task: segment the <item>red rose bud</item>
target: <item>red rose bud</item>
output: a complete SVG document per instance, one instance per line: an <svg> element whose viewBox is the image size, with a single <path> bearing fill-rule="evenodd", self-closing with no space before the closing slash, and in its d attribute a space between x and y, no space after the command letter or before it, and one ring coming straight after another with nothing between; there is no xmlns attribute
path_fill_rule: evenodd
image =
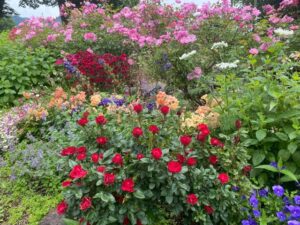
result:
<svg viewBox="0 0 300 225"><path fill-rule="evenodd" d="M128 178L124 180L121 185L121 190L125 192L130 192L130 193L134 192L134 182L132 178Z"/></svg>
<svg viewBox="0 0 300 225"><path fill-rule="evenodd" d="M101 145L105 145L108 141L108 139L106 137L102 136L100 138L99 136L96 140L97 143Z"/></svg>
<svg viewBox="0 0 300 225"><path fill-rule="evenodd" d="M199 124L198 127L197 125L198 131L209 130L208 126L207 125L202 123L203 124Z"/></svg>
<svg viewBox="0 0 300 225"><path fill-rule="evenodd" d="M137 138L138 138L143 135L143 130L139 127L135 127L134 129L133 127L132 134L133 136Z"/></svg>
<svg viewBox="0 0 300 225"><path fill-rule="evenodd" d="M175 161L169 161L167 167L168 165L168 171L171 173L175 173L173 174L181 172L182 168L182 166L179 162Z"/></svg>
<svg viewBox="0 0 300 225"><path fill-rule="evenodd" d="M75 165L69 175L71 179L83 178L87 175L87 171L84 170L81 165Z"/></svg>
<svg viewBox="0 0 300 225"><path fill-rule="evenodd" d="M142 220L137 219L136 224L137 225L143 225L141 221Z"/></svg>
<svg viewBox="0 0 300 225"><path fill-rule="evenodd" d="M235 121L235 125L236 129L240 130L239 129L243 126L242 125L241 119L240 121L239 119Z"/></svg>
<svg viewBox="0 0 300 225"><path fill-rule="evenodd" d="M138 153L136 157L139 161L140 160L145 157L144 156L142 153Z"/></svg>
<svg viewBox="0 0 300 225"><path fill-rule="evenodd" d="M88 118L88 117L90 113L87 111L85 113L84 111L82 118Z"/></svg>
<svg viewBox="0 0 300 225"><path fill-rule="evenodd" d="M130 219L129 221L128 217L125 217L123 220L123 225L129 225L130 223Z"/></svg>
<svg viewBox="0 0 300 225"><path fill-rule="evenodd" d="M218 177L219 181L223 184L225 184L229 182L229 177L227 173L222 173L218 175Z"/></svg>
<svg viewBox="0 0 300 225"><path fill-rule="evenodd" d="M101 173L103 173L105 170L105 166L99 166L98 168L97 166L97 171Z"/></svg>
<svg viewBox="0 0 300 225"><path fill-rule="evenodd" d="M187 199L186 200L188 204L194 205L198 203L198 197L194 194L189 194L188 196L187 194Z"/></svg>
<svg viewBox="0 0 300 225"><path fill-rule="evenodd" d="M86 157L86 153L81 153L79 154L78 154L76 158L77 158L77 160L81 161L85 159Z"/></svg>
<svg viewBox="0 0 300 225"><path fill-rule="evenodd" d="M100 157L98 153L93 153L91 156L91 158L92 162L97 163L99 162Z"/></svg>
<svg viewBox="0 0 300 225"><path fill-rule="evenodd" d="M135 104L133 108L136 113L141 113L143 110L143 106L140 104L136 104L136 106Z"/></svg>
<svg viewBox="0 0 300 225"><path fill-rule="evenodd" d="M251 172L252 168L252 166L250 165L245 166L243 167L243 171L244 173L248 173Z"/></svg>
<svg viewBox="0 0 300 225"><path fill-rule="evenodd" d="M176 157L178 162L182 164L185 162L185 157L181 154L177 154L177 156Z"/></svg>
<svg viewBox="0 0 300 225"><path fill-rule="evenodd" d="M123 163L123 159L121 154L120 153L116 153L112 159L112 162L117 165L121 165L122 167Z"/></svg>
<svg viewBox="0 0 300 225"><path fill-rule="evenodd" d="M86 153L87 151L86 147L82 146L80 148L79 146L76 150L76 153L79 154Z"/></svg>
<svg viewBox="0 0 300 225"><path fill-rule="evenodd" d="M186 162L188 166L195 166L197 163L197 159L195 157L192 157L188 158Z"/></svg>
<svg viewBox="0 0 300 225"><path fill-rule="evenodd" d="M207 205L206 206L205 204L204 209L207 214L211 214L215 211L214 210L211 206Z"/></svg>
<svg viewBox="0 0 300 225"><path fill-rule="evenodd" d="M201 142L205 142L207 136L206 135L198 134L196 138L197 138L197 140Z"/></svg>
<svg viewBox="0 0 300 225"><path fill-rule="evenodd" d="M160 109L160 110L163 115L167 115L169 113L170 109L168 106L162 106Z"/></svg>
<svg viewBox="0 0 300 225"><path fill-rule="evenodd" d="M65 201L64 199L62 202L61 202L57 205L57 209L56 210L58 215L62 215L63 214L67 211L68 207L68 205Z"/></svg>
<svg viewBox="0 0 300 225"><path fill-rule="evenodd" d="M80 205L80 210L84 211L91 207L92 205L92 201L90 197L84 197L81 202Z"/></svg>
<svg viewBox="0 0 300 225"><path fill-rule="evenodd" d="M153 150L152 148L151 154L153 158L157 160L161 158L162 156L162 150L159 148L154 148Z"/></svg>
<svg viewBox="0 0 300 225"><path fill-rule="evenodd" d="M65 187L63 188L68 187L72 184L72 181L68 180L62 182L62 187Z"/></svg>
<svg viewBox="0 0 300 225"><path fill-rule="evenodd" d="M209 158L209 162L213 165L217 164L218 160L217 156L213 155L212 154Z"/></svg>
<svg viewBox="0 0 300 225"><path fill-rule="evenodd" d="M180 141L183 146L187 146L191 143L192 139L193 138L187 135L184 135L180 137Z"/></svg>
<svg viewBox="0 0 300 225"><path fill-rule="evenodd" d="M78 125L83 126L84 126L89 122L87 118L82 118L78 120L77 123Z"/></svg>
<svg viewBox="0 0 300 225"><path fill-rule="evenodd" d="M155 125L150 125L149 127L149 131L153 133L153 134L157 134L159 132L159 128Z"/></svg>
<svg viewBox="0 0 300 225"><path fill-rule="evenodd" d="M97 124L101 125L105 125L107 123L107 119L102 115L101 115L97 117L96 116L95 120Z"/></svg>
<svg viewBox="0 0 300 225"><path fill-rule="evenodd" d="M103 178L104 180L104 185L106 185L106 186L114 184L115 179L115 175L112 173L105 173Z"/></svg>
<svg viewBox="0 0 300 225"><path fill-rule="evenodd" d="M182 114L182 111L177 111L177 113L176 113L179 118Z"/></svg>
<svg viewBox="0 0 300 225"><path fill-rule="evenodd" d="M240 144L240 136L234 136L234 143L236 146L239 142Z"/></svg>
<svg viewBox="0 0 300 225"><path fill-rule="evenodd" d="M61 156L68 156L72 155L76 153L76 147L72 146L65 148L61 151L60 155L61 153Z"/></svg>
<svg viewBox="0 0 300 225"><path fill-rule="evenodd" d="M215 138L211 138L210 143L212 146L223 147L224 147L224 145L219 139Z"/></svg>

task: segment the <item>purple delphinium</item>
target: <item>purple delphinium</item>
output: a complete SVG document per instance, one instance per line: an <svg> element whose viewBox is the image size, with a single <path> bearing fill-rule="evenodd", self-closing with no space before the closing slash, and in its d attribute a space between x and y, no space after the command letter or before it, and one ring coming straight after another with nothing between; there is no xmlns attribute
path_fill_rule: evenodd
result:
<svg viewBox="0 0 300 225"><path fill-rule="evenodd" d="M294 200L295 204L299 205L300 203L300 196L296 195L294 198Z"/></svg>
<svg viewBox="0 0 300 225"><path fill-rule="evenodd" d="M272 187L273 191L276 196L281 197L284 195L284 188L283 187L279 185L276 185Z"/></svg>
<svg viewBox="0 0 300 225"><path fill-rule="evenodd" d="M103 98L100 103L99 105L102 106L106 106L112 103L111 99L107 98Z"/></svg>
<svg viewBox="0 0 300 225"><path fill-rule="evenodd" d="M284 212L280 211L276 213L278 219L282 222L286 220L286 216Z"/></svg>
<svg viewBox="0 0 300 225"><path fill-rule="evenodd" d="M299 206L295 206L291 205L289 206L287 206L293 219L300 219L300 208Z"/></svg>
<svg viewBox="0 0 300 225"><path fill-rule="evenodd" d="M237 192L241 189L237 186L232 186L232 190L236 192Z"/></svg>
<svg viewBox="0 0 300 225"><path fill-rule="evenodd" d="M155 105L155 103L148 103L147 106L146 106L149 111L152 111L154 109Z"/></svg>
<svg viewBox="0 0 300 225"><path fill-rule="evenodd" d="M112 99L113 103L114 103L119 107L123 105L125 101L122 97L122 99L114 97L112 97Z"/></svg>
<svg viewBox="0 0 300 225"><path fill-rule="evenodd" d="M258 218L259 217L261 216L261 212L258 210L253 210L253 213L254 217Z"/></svg>
<svg viewBox="0 0 300 225"><path fill-rule="evenodd" d="M290 220L289 222L288 220L288 225L300 225L300 222L295 220Z"/></svg>
<svg viewBox="0 0 300 225"><path fill-rule="evenodd" d="M262 197L267 197L268 194L268 190L265 188L261 189L259 191L259 196Z"/></svg>
<svg viewBox="0 0 300 225"><path fill-rule="evenodd" d="M252 194L249 200L250 205L254 208L257 208L259 203L258 199L256 198L255 194Z"/></svg>

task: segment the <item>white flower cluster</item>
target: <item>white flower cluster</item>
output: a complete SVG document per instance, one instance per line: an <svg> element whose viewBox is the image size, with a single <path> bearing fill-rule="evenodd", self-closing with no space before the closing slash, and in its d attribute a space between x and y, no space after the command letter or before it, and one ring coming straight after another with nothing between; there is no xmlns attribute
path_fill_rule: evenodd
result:
<svg viewBox="0 0 300 225"><path fill-rule="evenodd" d="M220 48L224 48L228 47L228 44L226 42L222 41L223 42L219 42L213 43L213 44L211 48L212 50Z"/></svg>
<svg viewBox="0 0 300 225"><path fill-rule="evenodd" d="M279 36L283 37L287 37L293 35L294 33L295 32L291 30L287 30L280 28L276 29L275 28L274 33L277 34Z"/></svg>
<svg viewBox="0 0 300 225"><path fill-rule="evenodd" d="M196 54L196 50L194 50L188 53L184 53L181 57L178 58L181 60L185 60L189 58L193 55Z"/></svg>
<svg viewBox="0 0 300 225"><path fill-rule="evenodd" d="M239 60L237 60L231 63L227 63L223 62L215 65L217 68L222 70L227 69L236 68L238 63L239 63Z"/></svg>

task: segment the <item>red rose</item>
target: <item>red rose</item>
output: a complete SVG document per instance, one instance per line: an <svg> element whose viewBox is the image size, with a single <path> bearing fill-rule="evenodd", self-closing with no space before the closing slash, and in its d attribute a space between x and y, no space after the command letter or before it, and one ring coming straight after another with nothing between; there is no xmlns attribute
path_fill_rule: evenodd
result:
<svg viewBox="0 0 300 225"><path fill-rule="evenodd" d="M218 175L218 178L222 184L225 184L229 182L229 177L227 173L222 173Z"/></svg>
<svg viewBox="0 0 300 225"><path fill-rule="evenodd" d="M87 111L86 110L83 114L82 118L88 118L88 117L90 113Z"/></svg>
<svg viewBox="0 0 300 225"><path fill-rule="evenodd" d="M162 106L160 109L160 110L163 115L167 115L169 113L170 109L168 106Z"/></svg>
<svg viewBox="0 0 300 225"><path fill-rule="evenodd" d="M188 158L186 162L188 166L193 166L197 164L197 159L195 157L192 157Z"/></svg>
<svg viewBox="0 0 300 225"><path fill-rule="evenodd" d="M134 192L134 182L132 178L128 178L124 180L121 185L121 190L125 192L130 192L130 193Z"/></svg>
<svg viewBox="0 0 300 225"><path fill-rule="evenodd" d="M72 155L76 153L76 147L72 146L65 148L61 151L60 155L61 153L61 156L67 156Z"/></svg>
<svg viewBox="0 0 300 225"><path fill-rule="evenodd" d="M154 134L157 134L159 132L159 128L155 125L150 125L148 129L150 129L148 130Z"/></svg>
<svg viewBox="0 0 300 225"><path fill-rule="evenodd" d="M95 120L97 124L101 125L105 125L107 123L107 119L102 115L101 115L97 117L96 118Z"/></svg>
<svg viewBox="0 0 300 225"><path fill-rule="evenodd" d="M207 125L202 123L203 124L199 124L198 127L197 125L198 131L209 130L208 126Z"/></svg>
<svg viewBox="0 0 300 225"><path fill-rule="evenodd" d="M218 161L218 160L217 156L213 155L212 154L209 158L209 162L213 165L215 165Z"/></svg>
<svg viewBox="0 0 300 225"><path fill-rule="evenodd" d="M248 173L252 170L252 166L250 165L246 165L248 166L244 166L243 171L244 173Z"/></svg>
<svg viewBox="0 0 300 225"><path fill-rule="evenodd" d="M136 225L143 225L141 221L142 220L137 219Z"/></svg>
<svg viewBox="0 0 300 225"><path fill-rule="evenodd" d="M100 137L99 137L96 139L97 143L101 145L105 145L108 141L108 139L106 137L102 136Z"/></svg>
<svg viewBox="0 0 300 225"><path fill-rule="evenodd" d="M140 160L145 157L144 156L142 153L138 153L136 157L139 161Z"/></svg>
<svg viewBox="0 0 300 225"><path fill-rule="evenodd" d="M133 136L137 138L138 138L143 135L143 130L139 127L135 127L134 129L133 127L132 134Z"/></svg>
<svg viewBox="0 0 300 225"><path fill-rule="evenodd" d="M79 154L78 154L76 158L77 158L77 160L81 161L85 159L86 157L86 153L81 153Z"/></svg>
<svg viewBox="0 0 300 225"><path fill-rule="evenodd" d="M172 173L177 173L181 172L182 168L182 166L179 162L175 161L169 161L167 167L168 165L168 171Z"/></svg>
<svg viewBox="0 0 300 225"><path fill-rule="evenodd" d="M67 187L71 185L72 181L68 180L62 182L62 187Z"/></svg>
<svg viewBox="0 0 300 225"><path fill-rule="evenodd" d="M100 157L98 153L93 153L91 156L91 158L92 162L97 163L99 162L99 159Z"/></svg>
<svg viewBox="0 0 300 225"><path fill-rule="evenodd" d="M136 106L135 104L133 108L136 113L141 113L143 110L143 106L140 104L136 104Z"/></svg>
<svg viewBox="0 0 300 225"><path fill-rule="evenodd" d="M162 150L159 148L154 148L153 150L152 148L151 154L153 158L157 160L161 158L162 156Z"/></svg>
<svg viewBox="0 0 300 225"><path fill-rule="evenodd" d="M214 210L211 206L207 205L206 206L205 204L204 209L207 214L211 214L215 211Z"/></svg>
<svg viewBox="0 0 300 225"><path fill-rule="evenodd" d="M84 211L91 207L92 203L91 198L89 197L84 197L81 202L80 204L80 208L83 212Z"/></svg>
<svg viewBox="0 0 300 225"><path fill-rule="evenodd" d="M101 173L103 173L105 170L105 166L99 166L98 168L97 166L97 171Z"/></svg>
<svg viewBox="0 0 300 225"><path fill-rule="evenodd" d="M190 194L188 195L187 196L187 200L186 198L187 203L192 204L190 205L194 205L198 203L198 197L194 194Z"/></svg>
<svg viewBox="0 0 300 225"><path fill-rule="evenodd" d="M210 134L210 130L206 129L204 129L201 131L201 135L206 136L208 136Z"/></svg>
<svg viewBox="0 0 300 225"><path fill-rule="evenodd" d="M78 125L83 126L84 126L89 122L87 118L82 118L78 120L77 123Z"/></svg>
<svg viewBox="0 0 300 225"><path fill-rule="evenodd" d="M76 153L79 154L86 153L87 151L86 147L82 146L80 148L79 146L76 150Z"/></svg>
<svg viewBox="0 0 300 225"><path fill-rule="evenodd" d="M180 141L183 146L187 146L191 143L192 139L193 138L187 135L184 135L180 137Z"/></svg>
<svg viewBox="0 0 300 225"><path fill-rule="evenodd" d="M84 170L81 165L75 165L69 175L71 179L82 178L83 178L87 175L87 171Z"/></svg>
<svg viewBox="0 0 300 225"><path fill-rule="evenodd" d="M215 138L211 138L210 143L212 146L224 147L224 145L219 139Z"/></svg>
<svg viewBox="0 0 300 225"><path fill-rule="evenodd" d="M182 164L185 162L185 157L181 154L177 154L177 156L176 157L178 162Z"/></svg>
<svg viewBox="0 0 300 225"><path fill-rule="evenodd" d="M235 123L236 130L237 128L239 130L241 128L242 124L241 120L236 120Z"/></svg>
<svg viewBox="0 0 300 225"><path fill-rule="evenodd" d="M121 154L120 153L116 153L112 159L112 162L117 165L122 165L123 163L123 159Z"/></svg>
<svg viewBox="0 0 300 225"><path fill-rule="evenodd" d="M57 210L57 214L60 215L64 214L68 208L68 205L65 201L64 199L63 201L59 203L56 210Z"/></svg>
<svg viewBox="0 0 300 225"><path fill-rule="evenodd" d="M112 173L105 173L104 176L104 183L106 186L114 184L115 179L115 175Z"/></svg>
<svg viewBox="0 0 300 225"><path fill-rule="evenodd" d="M197 140L201 142L205 142L207 136L206 135L198 134L197 136Z"/></svg>
<svg viewBox="0 0 300 225"><path fill-rule="evenodd" d="M123 225L129 225L130 223L130 219L129 221L128 217L125 217L123 220Z"/></svg>

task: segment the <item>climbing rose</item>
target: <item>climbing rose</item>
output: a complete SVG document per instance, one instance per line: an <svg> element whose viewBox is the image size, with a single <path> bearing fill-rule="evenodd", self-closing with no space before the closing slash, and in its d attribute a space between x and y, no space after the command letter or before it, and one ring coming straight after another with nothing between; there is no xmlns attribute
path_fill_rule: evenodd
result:
<svg viewBox="0 0 300 225"><path fill-rule="evenodd" d="M207 125L202 123L203 124L199 124L198 127L197 125L198 131L208 130L208 126Z"/></svg>
<svg viewBox="0 0 300 225"><path fill-rule="evenodd" d="M215 165L218 161L218 160L217 156L213 155L212 154L209 158L209 162L213 165Z"/></svg>
<svg viewBox="0 0 300 225"><path fill-rule="evenodd" d="M112 173L105 173L103 178L104 180L104 184L107 186L113 184L115 180L115 175Z"/></svg>
<svg viewBox="0 0 300 225"><path fill-rule="evenodd" d="M77 123L78 125L83 126L84 126L89 122L87 118L82 118L78 120Z"/></svg>
<svg viewBox="0 0 300 225"><path fill-rule="evenodd" d="M211 138L210 142L212 146L224 147L224 145L219 139L215 138Z"/></svg>
<svg viewBox="0 0 300 225"><path fill-rule="evenodd" d="M139 161L140 160L145 157L144 156L142 153L138 153L136 157Z"/></svg>
<svg viewBox="0 0 300 225"><path fill-rule="evenodd" d="M175 161L172 161L168 162L168 171L172 173L177 173L181 172L182 168L182 166L179 162Z"/></svg>
<svg viewBox="0 0 300 225"><path fill-rule="evenodd" d="M64 181L62 183L62 187L66 187L70 186L72 182L69 180Z"/></svg>
<svg viewBox="0 0 300 225"><path fill-rule="evenodd" d="M153 134L157 134L159 132L159 128L155 125L150 125L149 127L149 131L153 133Z"/></svg>
<svg viewBox="0 0 300 225"><path fill-rule="evenodd" d="M65 148L61 151L60 155L61 153L61 156L67 156L75 154L76 150L76 147L72 146Z"/></svg>
<svg viewBox="0 0 300 225"><path fill-rule="evenodd" d="M101 115L97 117L96 118L95 120L97 124L101 125L105 125L107 123L107 119L102 115Z"/></svg>
<svg viewBox="0 0 300 225"><path fill-rule="evenodd" d="M180 141L183 146L187 146L191 143L192 139L191 137L187 135L184 135L180 137Z"/></svg>
<svg viewBox="0 0 300 225"><path fill-rule="evenodd" d="M197 164L197 159L195 157L192 157L188 158L186 162L188 166L193 166Z"/></svg>
<svg viewBox="0 0 300 225"><path fill-rule="evenodd" d="M136 113L141 113L143 110L143 106L140 104L136 104L136 106L135 104L133 108Z"/></svg>
<svg viewBox="0 0 300 225"><path fill-rule="evenodd" d="M86 153L79 153L76 158L77 158L77 160L81 161L85 159L86 157Z"/></svg>
<svg viewBox="0 0 300 225"><path fill-rule="evenodd" d="M97 171L101 173L103 173L105 170L105 166L99 166L98 168L97 166Z"/></svg>
<svg viewBox="0 0 300 225"><path fill-rule="evenodd" d="M186 198L187 202L188 203L192 205L194 205L198 203L198 197L194 194L191 194L187 195L187 200Z"/></svg>
<svg viewBox="0 0 300 225"><path fill-rule="evenodd" d="M83 178L87 175L87 171L84 170L81 165L75 165L69 175L71 179L82 178Z"/></svg>
<svg viewBox="0 0 300 225"><path fill-rule="evenodd" d="M133 127L132 134L133 136L137 138L138 138L143 135L143 130L139 127L135 127L134 129Z"/></svg>
<svg viewBox="0 0 300 225"><path fill-rule="evenodd" d="M224 173L222 173L218 175L218 178L222 184L225 184L229 182L229 178L228 174Z"/></svg>
<svg viewBox="0 0 300 225"><path fill-rule="evenodd" d="M98 153L94 153L91 155L91 159L94 163L98 163L99 161L99 159L100 157Z"/></svg>
<svg viewBox="0 0 300 225"><path fill-rule="evenodd" d="M84 211L91 207L92 203L91 198L89 197L84 197L81 202L80 204L80 208L83 212Z"/></svg>
<svg viewBox="0 0 300 225"><path fill-rule="evenodd" d="M64 214L68 208L68 205L65 201L64 199L63 201L59 203L56 210L57 210L57 214L60 215Z"/></svg>
<svg viewBox="0 0 300 225"><path fill-rule="evenodd" d="M154 148L153 150L152 148L151 154L153 157L153 158L157 160L161 158L162 156L162 150L159 148Z"/></svg>
<svg viewBox="0 0 300 225"><path fill-rule="evenodd" d="M207 214L211 214L215 211L214 210L211 206L207 205L206 206L205 204L204 209Z"/></svg>
<svg viewBox="0 0 300 225"><path fill-rule="evenodd" d="M122 165L123 163L123 159L121 154L120 153L116 153L112 159L112 162L117 165Z"/></svg>
<svg viewBox="0 0 300 225"><path fill-rule="evenodd" d="M105 145L107 143L108 139L106 137L102 136L100 137L99 137L96 139L97 143L101 145Z"/></svg>
<svg viewBox="0 0 300 225"><path fill-rule="evenodd" d="M134 180L133 182L132 178L128 178L124 180L121 185L121 190L125 192L134 192Z"/></svg>
<svg viewBox="0 0 300 225"><path fill-rule="evenodd" d="M160 109L160 110L163 115L167 115L169 113L170 109L168 106L162 106Z"/></svg>

